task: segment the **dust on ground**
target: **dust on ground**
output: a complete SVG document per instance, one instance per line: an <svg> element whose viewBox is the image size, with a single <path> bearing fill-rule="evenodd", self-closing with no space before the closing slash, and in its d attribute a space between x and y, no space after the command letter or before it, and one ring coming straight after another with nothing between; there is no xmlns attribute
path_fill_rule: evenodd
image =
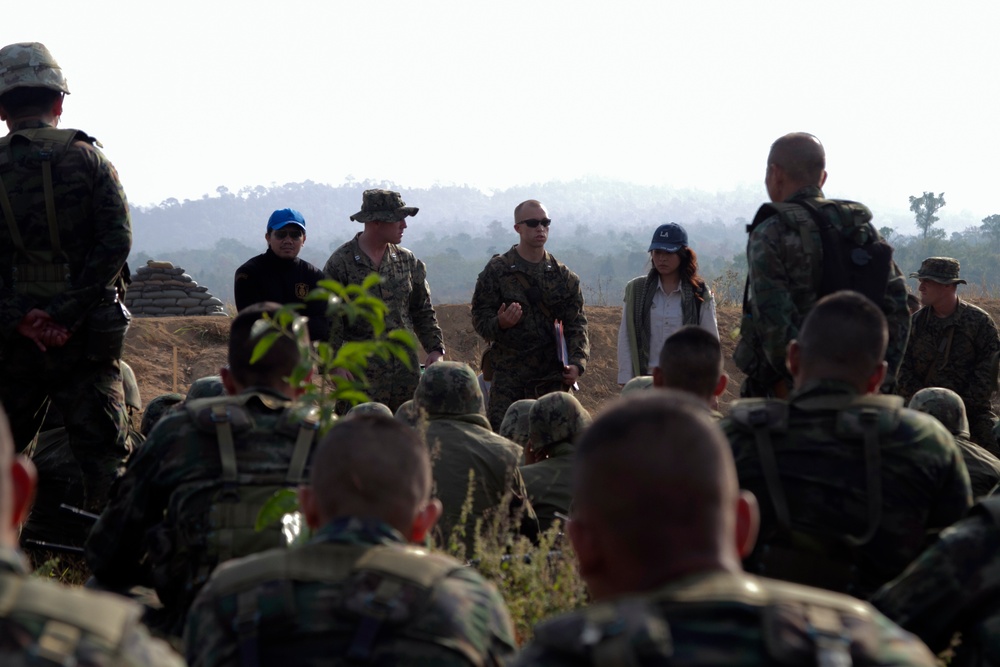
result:
<svg viewBox="0 0 1000 667"><path fill-rule="evenodd" d="M135 370L144 404L158 395L172 391L185 393L193 380L216 373L226 362L228 335L231 320L226 317L189 317L135 318L128 333L124 358ZM581 391L577 395L583 405L592 413L618 395L617 372L617 336L621 315L621 306L587 306L591 349L591 357L587 371L580 380ZM478 369L485 342L472 329L470 305L436 305L435 309L443 331L448 359L466 362ZM743 375L733 364L732 355L738 336L740 310L739 306L720 306L717 311L720 336L725 358L725 368L731 379L721 402L723 411L736 398ZM1000 321L1000 299L974 299L974 303L988 311L996 321ZM175 349L177 354L176 374L174 360Z"/></svg>

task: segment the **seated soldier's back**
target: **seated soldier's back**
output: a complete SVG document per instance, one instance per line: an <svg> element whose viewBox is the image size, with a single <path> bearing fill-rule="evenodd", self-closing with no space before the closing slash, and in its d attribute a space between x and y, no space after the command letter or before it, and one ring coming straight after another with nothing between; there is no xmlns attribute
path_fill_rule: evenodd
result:
<svg viewBox="0 0 1000 667"><path fill-rule="evenodd" d="M281 664L286 667L341 664L350 659L360 663L460 665L497 664L514 651L513 630L500 594L475 571L446 556L403 543L402 536L383 522L346 517L323 527L308 545L293 550L275 550L230 562L219 568L194 605L188 619L186 639L189 662L204 666L246 664L249 655L259 665Z"/></svg>

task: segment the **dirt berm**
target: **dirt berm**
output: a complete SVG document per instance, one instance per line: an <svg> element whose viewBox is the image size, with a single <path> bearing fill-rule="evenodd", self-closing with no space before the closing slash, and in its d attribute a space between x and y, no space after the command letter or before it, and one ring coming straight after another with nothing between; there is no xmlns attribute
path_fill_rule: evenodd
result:
<svg viewBox="0 0 1000 667"><path fill-rule="evenodd" d="M222 317L166 317L162 318L135 318L128 334L124 358L135 371L144 403L162 393L173 391L184 393L193 380L203 376L216 374L225 363L230 319ZM587 370L580 382L581 390L577 396L587 409L594 412L604 403L618 395L616 346L621 314L621 307L587 307L592 355ZM483 348L483 341L472 329L469 305L437 305L436 310L443 331L449 359L463 361L477 367ZM739 320L739 307L720 307L718 311L719 329L726 358L726 368L731 380L722 402L724 406L737 397L742 375L731 362ZM976 299L974 303L984 308L997 320L1000 315L1000 299Z"/></svg>

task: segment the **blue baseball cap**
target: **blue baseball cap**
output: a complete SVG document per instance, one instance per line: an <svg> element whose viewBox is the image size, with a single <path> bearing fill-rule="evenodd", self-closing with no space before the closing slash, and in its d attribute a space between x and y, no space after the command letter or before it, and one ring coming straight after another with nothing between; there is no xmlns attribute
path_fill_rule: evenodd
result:
<svg viewBox="0 0 1000 667"><path fill-rule="evenodd" d="M273 211L269 219L267 225L267 231L278 230L290 224L295 224L305 229L305 219L299 211L288 208Z"/></svg>
<svg viewBox="0 0 1000 667"><path fill-rule="evenodd" d="M678 252L682 248L688 246L688 239L686 231L678 223L668 223L659 226L655 231L650 245L648 251L660 250L672 253Z"/></svg>

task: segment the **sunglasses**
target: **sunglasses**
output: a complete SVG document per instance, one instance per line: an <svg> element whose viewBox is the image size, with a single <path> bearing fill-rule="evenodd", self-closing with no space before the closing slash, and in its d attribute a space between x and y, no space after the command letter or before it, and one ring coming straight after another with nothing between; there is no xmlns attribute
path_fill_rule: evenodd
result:
<svg viewBox="0 0 1000 667"><path fill-rule="evenodd" d="M547 228L551 225L551 220L547 218L543 219L536 219L522 220L519 224L524 224L533 229L538 227L540 225Z"/></svg>
<svg viewBox="0 0 1000 667"><path fill-rule="evenodd" d="M278 230L273 233L277 239L282 240L286 238L299 239L304 235L304 231L297 229L293 230Z"/></svg>

